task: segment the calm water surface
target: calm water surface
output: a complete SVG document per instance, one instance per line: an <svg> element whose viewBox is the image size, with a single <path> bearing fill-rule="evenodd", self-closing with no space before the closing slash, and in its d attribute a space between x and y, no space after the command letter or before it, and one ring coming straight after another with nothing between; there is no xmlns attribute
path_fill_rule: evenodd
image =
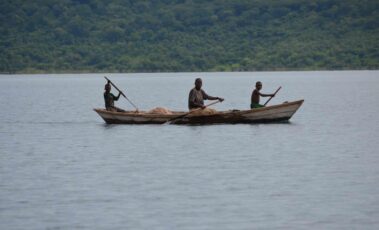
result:
<svg viewBox="0 0 379 230"><path fill-rule="evenodd" d="M203 77L203 87L210 95L224 97L226 101L213 107L219 110L248 108L251 90L258 79L263 82L263 92L272 93L279 86L284 87L270 103L274 104L305 98L305 102L288 124L184 126L166 125L106 125L92 109L103 106L102 94L105 81L102 75L93 74L71 75L0 75L0 229L218 229L379 229L379 71L345 71L341 72L208 73L144 74L107 74L142 111L160 106L175 110L186 110L187 96L197 76ZM125 99L120 98L117 106L132 109Z"/></svg>

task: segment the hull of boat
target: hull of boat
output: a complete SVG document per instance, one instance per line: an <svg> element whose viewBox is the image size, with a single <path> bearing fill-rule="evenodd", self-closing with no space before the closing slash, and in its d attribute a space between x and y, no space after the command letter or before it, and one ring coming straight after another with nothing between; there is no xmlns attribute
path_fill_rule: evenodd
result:
<svg viewBox="0 0 379 230"><path fill-rule="evenodd" d="M198 115L192 114L176 119L179 116L186 114L186 112L175 112L172 114L153 114L142 112L137 113L132 111L124 112L113 112L102 109L94 109L103 119L107 124L161 124L165 123L176 124L213 124L228 123L232 124L243 123L260 123L279 122L288 121L300 107L305 100L300 100L298 101L290 102L266 107L248 110L236 110L216 112L215 114L207 115Z"/></svg>

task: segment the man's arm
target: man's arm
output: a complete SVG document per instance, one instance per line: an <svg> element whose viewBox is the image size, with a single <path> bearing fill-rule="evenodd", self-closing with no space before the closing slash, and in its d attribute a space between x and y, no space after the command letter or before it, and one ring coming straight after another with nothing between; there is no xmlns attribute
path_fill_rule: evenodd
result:
<svg viewBox="0 0 379 230"><path fill-rule="evenodd" d="M116 101L120 98L121 92L119 90L119 93L117 97L112 94L114 100Z"/></svg>
<svg viewBox="0 0 379 230"><path fill-rule="evenodd" d="M276 95L274 94L265 94L258 92L260 96L265 97L273 97Z"/></svg>
<svg viewBox="0 0 379 230"><path fill-rule="evenodd" d="M222 101L225 99L218 97L214 97L207 94L206 94L204 90L202 90L203 98L203 99L210 100L217 100Z"/></svg>

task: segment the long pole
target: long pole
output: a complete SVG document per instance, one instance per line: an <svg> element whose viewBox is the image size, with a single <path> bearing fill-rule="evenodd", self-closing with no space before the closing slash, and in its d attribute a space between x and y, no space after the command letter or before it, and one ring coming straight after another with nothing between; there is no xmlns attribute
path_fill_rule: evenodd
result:
<svg viewBox="0 0 379 230"><path fill-rule="evenodd" d="M204 108L196 108L198 109L194 109L189 112L186 113L171 119L166 122L166 123L170 122L168 123L173 123L171 122L182 118L183 118L192 113L200 110ZM210 103L204 107L206 108L210 106L218 103L222 101L218 100L217 101Z"/></svg>
<svg viewBox="0 0 379 230"><path fill-rule="evenodd" d="M104 77L117 91L118 89L118 91L123 97L127 99L130 104L133 105L134 108L138 111L137 105L136 107L133 102L127 98L125 94L120 90L118 88L114 83L105 76Z"/></svg>
<svg viewBox="0 0 379 230"><path fill-rule="evenodd" d="M266 102L264 105L265 107L267 105L269 101L273 98L273 96L271 96ZM277 92L281 89L281 86L275 91L274 96L278 93Z"/></svg>

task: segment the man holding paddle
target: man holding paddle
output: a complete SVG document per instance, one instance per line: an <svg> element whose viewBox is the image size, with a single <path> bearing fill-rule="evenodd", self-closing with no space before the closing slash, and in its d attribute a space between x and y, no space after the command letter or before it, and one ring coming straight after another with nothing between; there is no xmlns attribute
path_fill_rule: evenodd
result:
<svg viewBox="0 0 379 230"><path fill-rule="evenodd" d="M205 93L205 91L201 89L202 85L202 81L200 77L195 80L195 87L191 90L189 94L188 105L190 111L188 112L173 118L169 119L166 123L175 123L179 121L187 116L195 114L197 115L201 114L203 115L208 114L214 114L215 110L207 108L208 107L217 103L225 100L222 98L210 96L209 95ZM204 100L218 100L218 101L211 103L207 105L204 105Z"/></svg>
<svg viewBox="0 0 379 230"><path fill-rule="evenodd" d="M262 83L259 81L256 82L256 87L252 93L251 98L251 106L250 104L251 109L265 107L265 106L271 99L271 98L275 96L278 91L279 91L281 87L273 94L264 94L259 91L262 89ZM259 104L260 102L260 96L265 97L272 97L263 105Z"/></svg>
<svg viewBox="0 0 379 230"><path fill-rule="evenodd" d="M209 95L205 93L205 91L201 89L202 85L202 81L201 78L197 78L195 81L195 87L190 91L189 95L188 104L189 110L198 109L198 108L205 109L206 107L204 104L204 100L217 100L220 102L224 101L224 99L223 98L210 96Z"/></svg>
<svg viewBox="0 0 379 230"><path fill-rule="evenodd" d="M114 101L116 101L119 99L122 92L120 90L117 97L113 95L110 91L111 91L111 85L109 80L108 82L105 86L105 88L104 97L106 110L110 111L119 112L125 112L125 110L123 110L114 106Z"/></svg>

